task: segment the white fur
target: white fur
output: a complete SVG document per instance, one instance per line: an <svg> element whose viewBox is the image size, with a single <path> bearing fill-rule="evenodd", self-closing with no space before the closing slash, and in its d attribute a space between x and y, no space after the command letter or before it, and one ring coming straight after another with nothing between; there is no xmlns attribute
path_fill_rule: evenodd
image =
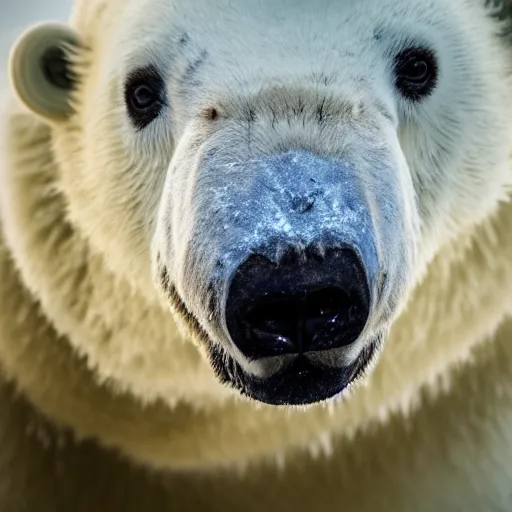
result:
<svg viewBox="0 0 512 512"><path fill-rule="evenodd" d="M484 382L490 367L509 398L508 373L482 347L473 355L473 348L493 338L504 367L510 368L510 348L497 331L512 311L512 229L510 152L512 115L511 50L479 2L472 0L358 0L309 2L305 0L196 1L174 0L78 0L71 23L86 46L74 57L81 84L72 99L76 112L69 120L46 127L41 121L14 109L9 121L9 164L1 176L1 216L6 249L2 249L0 298L12 305L0 314L0 360L5 373L34 405L55 422L72 428L78 437L93 437L154 468L241 467L263 458L297 460L294 449L308 447L312 455L338 453L340 443L349 442L349 451L361 445L360 483L370 474L382 479L375 486L389 498L386 481L398 492L400 484L381 469L370 470L379 439L393 438L393 449L401 450L395 434L404 428L404 413L420 428L419 418L427 417L428 431L405 446L424 459L443 442L433 420L437 410L450 411L449 403L459 404L461 428L478 429L492 456L462 442L450 426L455 455L450 463L486 483L489 497L507 498L500 466L509 454L512 438L502 429L512 410L511 399L503 398L496 418L479 419L464 402L467 382ZM397 308L390 313L391 331L374 369L344 399L298 411L257 405L218 383L202 353L201 341L177 325L151 276L157 250L166 254L177 289L205 328L208 323L195 288L202 285L202 275L183 280L188 246L207 258L208 240L192 237L198 198L194 192L206 148L223 147L219 166L248 161L252 155L273 154L283 147L305 147L328 157L336 154L340 139L368 187L384 200L399 190L407 249L405 274L397 286ZM412 108L394 91L391 73L393 50L404 40L425 40L439 54L439 86L428 100ZM153 60L167 72L169 106L145 131L135 132L126 114L122 88L127 71ZM472 486L462 484L436 454L422 482L411 477L406 483L412 507L429 499L447 507L470 500ZM307 110L323 94L336 99L322 127L310 120L280 121L269 137L272 108L284 119L295 94L303 96ZM205 48L209 56L199 84L182 91L177 79ZM241 119L244 103L251 96L260 109L249 146ZM405 480L411 463L408 456L381 452L378 457ZM374 165L380 150L397 170L389 189ZM353 509L380 510L375 503L353 491ZM222 115L213 124L202 113L214 105ZM18 309L32 315L21 324L11 318ZM185 50L177 48L183 31L191 39ZM411 510L400 497L392 510ZM339 471L350 481L348 461ZM481 400L488 400L494 390L482 392ZM327 84L311 78L327 76ZM13 258L19 281L7 255ZM77 389L85 396L75 401ZM425 399L425 386L433 395Z"/></svg>

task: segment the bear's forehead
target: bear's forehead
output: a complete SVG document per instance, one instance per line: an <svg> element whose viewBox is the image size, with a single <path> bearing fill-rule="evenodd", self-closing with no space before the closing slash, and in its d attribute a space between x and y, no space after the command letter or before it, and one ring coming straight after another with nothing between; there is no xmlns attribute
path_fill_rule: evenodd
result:
<svg viewBox="0 0 512 512"><path fill-rule="evenodd" d="M444 0L425 0L421 2L401 0L246 0L237 2L232 0L131 0L121 12L110 44L106 45L117 65L111 68L129 70L149 62L160 64L162 69L171 71L174 65L193 72L207 62L217 65L219 75L235 74L249 63L253 71L259 67L264 74L274 67L297 69L297 61L309 63L312 72L316 68L326 71L351 73L353 69L360 70L362 66L367 70L382 64L382 54L379 41L386 38L396 44L403 44L403 40L434 42L446 21L449 4Z"/></svg>
<svg viewBox="0 0 512 512"><path fill-rule="evenodd" d="M241 1L225 0L196 0L192 2L185 0L130 0L124 4L131 13L136 14L138 19L153 19L160 26L165 19L156 16L170 16L174 21L178 21L214 28L220 28L219 23L238 24L243 25L246 29L259 23L272 27L318 22L325 27L355 22L360 26L367 22L371 24L374 20L393 19L400 15L399 21L406 21L402 17L433 23L442 21L447 9L456 4L468 4L467 0L423 0L419 2L408 0L245 0Z"/></svg>
<svg viewBox="0 0 512 512"><path fill-rule="evenodd" d="M292 53L299 50L303 52L334 49L341 47L354 50L373 45L376 37L386 35L390 37L430 37L438 25L444 25L449 7L444 0L422 0L422 2L401 0L246 0L237 2L229 0L132 0L123 13L118 28L121 37L128 50L144 49L148 46L173 49L180 45L184 48L190 45L199 45L213 52L236 54L252 49L256 52L279 51Z"/></svg>

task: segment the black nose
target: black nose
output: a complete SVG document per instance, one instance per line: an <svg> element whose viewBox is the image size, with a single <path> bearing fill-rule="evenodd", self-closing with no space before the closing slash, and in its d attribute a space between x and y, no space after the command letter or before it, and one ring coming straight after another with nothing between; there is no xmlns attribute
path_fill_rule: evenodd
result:
<svg viewBox="0 0 512 512"><path fill-rule="evenodd" d="M370 293L365 271L355 252L349 248L329 249L322 258L306 251L306 258L289 258L276 264L261 255L252 255L238 268L230 287L226 307L226 317L227 327L233 342L248 359L252 360L289 354L299 354L336 348L351 344L360 336L368 319L370 307Z"/></svg>

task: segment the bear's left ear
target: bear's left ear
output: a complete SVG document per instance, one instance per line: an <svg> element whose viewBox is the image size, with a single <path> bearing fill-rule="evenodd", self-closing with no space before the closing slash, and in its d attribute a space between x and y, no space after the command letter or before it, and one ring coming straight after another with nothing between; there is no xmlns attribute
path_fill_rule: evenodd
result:
<svg viewBox="0 0 512 512"><path fill-rule="evenodd" d="M74 86L74 77L67 58L67 50L79 45L79 39L76 33L66 25L46 23L32 27L22 34L13 47L11 51L9 66L10 82L19 99L33 112L44 119L56 121L66 118L73 112L69 101L71 92Z"/></svg>

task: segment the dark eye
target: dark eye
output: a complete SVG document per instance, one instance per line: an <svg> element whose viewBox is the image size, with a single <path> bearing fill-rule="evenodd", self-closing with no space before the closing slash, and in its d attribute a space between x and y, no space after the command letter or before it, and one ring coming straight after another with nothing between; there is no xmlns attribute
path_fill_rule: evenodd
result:
<svg viewBox="0 0 512 512"><path fill-rule="evenodd" d="M125 101L128 112L133 124L137 129L141 130L150 124L160 113L165 103L165 84L162 77L154 67L135 70L127 79L125 89Z"/></svg>
<svg viewBox="0 0 512 512"><path fill-rule="evenodd" d="M427 96L432 92L436 85L438 72L438 65L435 55L429 50L422 48L410 48L396 55L394 70L395 76L395 84L397 88L404 97L413 101L418 101Z"/></svg>

